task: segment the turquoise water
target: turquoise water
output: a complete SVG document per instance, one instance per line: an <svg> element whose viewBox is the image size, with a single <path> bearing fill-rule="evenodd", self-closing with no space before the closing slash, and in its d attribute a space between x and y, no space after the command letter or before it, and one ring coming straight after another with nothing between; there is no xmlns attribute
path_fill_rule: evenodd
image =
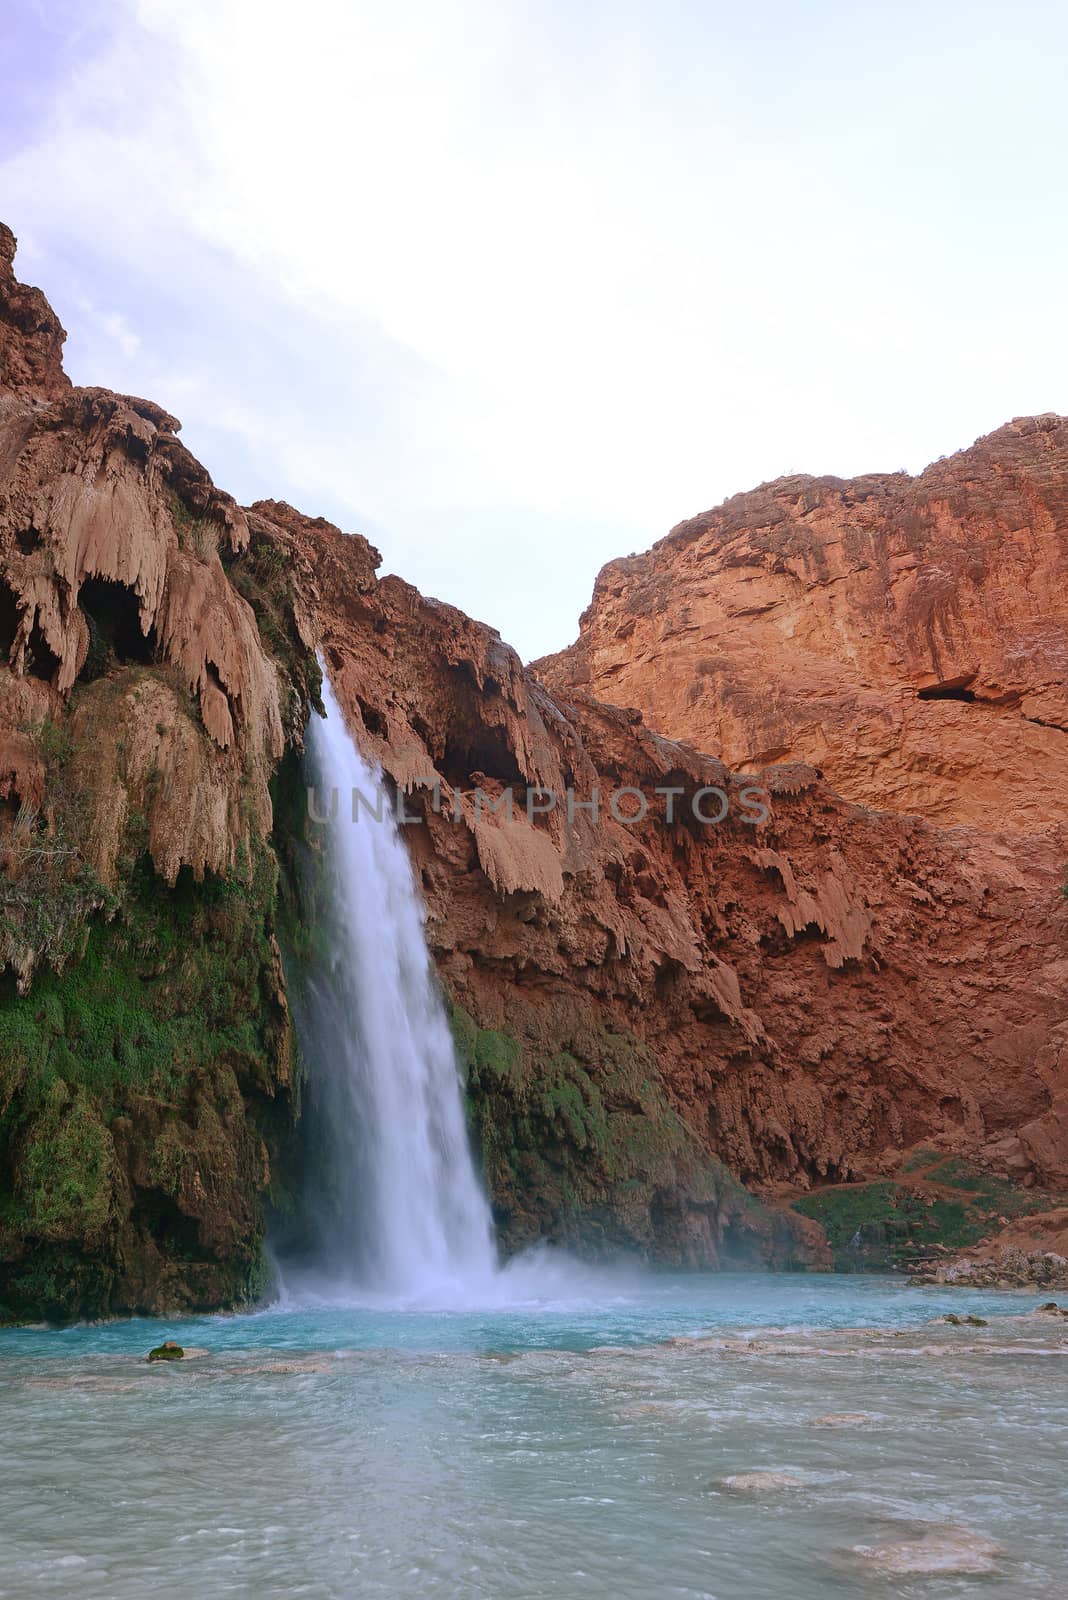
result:
<svg viewBox="0 0 1068 1600"><path fill-rule="evenodd" d="M732 1275L673 1277L546 1268L507 1281L496 1304L465 1310L330 1305L277 1307L254 1315L0 1332L0 1423L4 1444L0 1529L0 1595L131 1596L483 1597L495 1600L615 1596L729 1600L809 1600L855 1596L1063 1596L1068 1590L1065 1556L1068 1320L1034 1313L1043 1296L914 1289L888 1278ZM208 1353L174 1366L146 1365L143 1353L168 1335ZM948 1310L988 1317L987 1328L955 1328L933 1320Z"/></svg>

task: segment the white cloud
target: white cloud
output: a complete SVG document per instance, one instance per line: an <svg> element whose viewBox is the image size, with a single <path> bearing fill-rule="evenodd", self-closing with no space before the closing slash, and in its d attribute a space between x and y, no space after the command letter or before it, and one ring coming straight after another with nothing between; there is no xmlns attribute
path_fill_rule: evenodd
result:
<svg viewBox="0 0 1068 1600"><path fill-rule="evenodd" d="M1016 412L1059 405L1068 340L1049 310L1063 275L1065 227L1050 211L1064 117L1049 33L1065 35L1064 13L1043 5L1044 44L992 5L900 6L880 16L846 7L762 7L762 27L733 5L511 4L497 0L306 0L299 9L278 0L127 0L103 49L72 73L47 125L0 173L15 225L24 210L49 255L94 250L111 268L107 302L163 284L191 319L220 316L220 340L184 375L155 352L157 328L112 324L127 378L163 376L185 393L188 430L232 437L242 485L273 464L311 509L369 516L392 564L461 604L476 594L505 633L535 651L565 642L599 564L737 489L785 470L846 471L919 466ZM543 548L515 594L507 550L486 531L511 519ZM253 377L226 319L237 329L259 318L270 363ZM430 534L436 513L453 530L470 516L470 540L451 535L447 568ZM227 460L208 463L227 482Z"/></svg>

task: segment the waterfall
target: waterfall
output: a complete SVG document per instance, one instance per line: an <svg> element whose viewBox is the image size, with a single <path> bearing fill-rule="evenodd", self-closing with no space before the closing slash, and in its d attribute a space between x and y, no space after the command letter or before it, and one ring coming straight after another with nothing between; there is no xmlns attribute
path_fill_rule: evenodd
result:
<svg viewBox="0 0 1068 1600"><path fill-rule="evenodd" d="M462 1293L490 1282L497 1267L490 1211L475 1169L465 1121L462 1086L449 1027L426 945L422 901L382 774L364 762L347 730L335 697L324 673L325 720L313 714L308 735L308 759L320 817L331 811L332 792L337 790L336 816L313 825L321 840L323 920L315 935L320 954L296 1014L309 1076L316 1149L310 1206L316 1212L314 1241L299 1270L281 1263L284 1288L303 1278L333 1293L355 1292L415 1298Z"/></svg>

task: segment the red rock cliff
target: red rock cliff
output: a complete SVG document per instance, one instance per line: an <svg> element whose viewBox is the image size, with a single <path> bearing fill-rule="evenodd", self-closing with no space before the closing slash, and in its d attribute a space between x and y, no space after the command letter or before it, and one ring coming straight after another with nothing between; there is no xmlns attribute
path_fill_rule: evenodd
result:
<svg viewBox="0 0 1068 1600"><path fill-rule="evenodd" d="M932 894L930 931L912 947L918 964L902 986L884 947L879 956L889 1063L895 1105L909 1098L918 1072L953 1096L969 1081L980 1089L962 1126L986 1129L972 1153L1050 1183L1068 1178L1068 1034L1064 1026L1068 975L1059 892L1068 845L1068 420L1051 415L1017 420L919 475L780 479L680 525L646 554L612 562L600 573L575 646L535 664L537 676L557 694L584 693L638 708L651 727L719 754L735 772L786 760L812 763L833 789L862 808L841 824L869 840L858 880L881 928L914 874L885 880L879 851L907 827L927 858L944 862L920 894ZM1003 1032L995 1019L1003 999L1013 1007L1021 983L1046 997ZM903 1044L916 1007L932 1007L928 1042ZM979 1031L966 1041L952 1014L970 989L965 1005ZM963 882L978 896L963 917L949 910ZM836 1041L815 1076L823 1084L843 1057ZM828 1006L839 1018L846 999L840 989Z"/></svg>
<svg viewBox="0 0 1068 1600"><path fill-rule="evenodd" d="M800 476L778 480L678 526L646 554L615 561L601 570L575 646L536 665L545 682L563 688L578 684L604 700L641 708L652 727L721 755L735 770L789 759L813 762L838 792L861 804L994 831L1045 833L1065 824L1068 771L1068 419L1044 416L1017 420L919 475L874 475L848 481Z"/></svg>
<svg viewBox="0 0 1068 1600"><path fill-rule="evenodd" d="M758 1187L849 1179L890 1171L910 1146L929 1139L1039 1184L1068 1181L1068 1012L1065 908L1048 848L1018 837L1011 852L995 841L942 831L920 818L881 814L846 801L800 762L764 770L772 815L759 827L733 817L715 828L651 817L637 827L554 814L531 827L520 815L510 830L477 818L467 801L460 826L434 813L425 778L437 773L447 801L454 787L589 787L730 784L723 763L651 731L639 716L573 693L548 692L493 632L393 578L376 581L362 541L288 517L320 622L329 667L361 746L391 774L424 824L408 830L430 909L430 936L446 986L483 1024L520 1038L534 1061L566 1050L596 1074L598 1028L626 1032L653 1051L677 1108L709 1149Z"/></svg>

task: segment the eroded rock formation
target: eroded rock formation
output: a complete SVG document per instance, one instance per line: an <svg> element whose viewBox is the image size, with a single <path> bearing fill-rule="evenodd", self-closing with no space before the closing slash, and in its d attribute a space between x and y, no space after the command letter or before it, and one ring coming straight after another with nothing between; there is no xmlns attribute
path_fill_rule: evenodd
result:
<svg viewBox="0 0 1068 1600"><path fill-rule="evenodd" d="M599 1028L624 1033L652 1052L674 1104L710 1151L761 1191L889 1173L916 1141L933 1139L1035 1184L1064 1181L1065 907L1047 847L1017 838L1013 851L937 829L919 818L880 814L842 800L803 763L764 769L770 816L761 826L745 822L737 805L722 825L702 826L683 803L672 827L658 810L636 827L582 810L569 824L564 805L530 824L522 808L527 789L660 788L741 787L721 762L649 731L638 714L607 706L576 690L567 698L547 692L492 632L391 577L375 583L366 548L323 525L290 524L320 620L329 668L360 743L408 794L405 807L422 820L408 831L430 910L430 936L447 989L482 1025L519 1041L536 1077L559 1051L573 1056L596 1078ZM520 801L510 827L478 817L467 791L477 783L492 797L509 785ZM433 774L440 780L441 812L434 808Z"/></svg>
<svg viewBox="0 0 1068 1600"><path fill-rule="evenodd" d="M284 746L277 666L264 654L252 609L227 578L222 562L246 550L249 534L246 518L177 440L178 421L150 402L94 389L73 389L57 370L62 330L38 293L12 283L10 232L0 237L0 268L7 272L0 373L0 652L7 664L0 718L12 731L0 758L0 780L7 800L31 807L40 802L40 766L25 727L60 715L76 684L99 682L113 665L153 665L152 704L130 701L110 707L112 737L124 723L127 745L122 784L112 784L111 805L102 804L90 859L103 883L114 883L116 842L124 830L123 804L143 801L150 815L150 850L160 874L172 883L181 866L226 871L251 830L270 831L267 779ZM238 786L246 817L236 826ZM155 795L146 797L147 774L154 774ZM94 743L110 730L94 729ZM197 714L186 715L190 695Z"/></svg>
<svg viewBox="0 0 1068 1600"><path fill-rule="evenodd" d="M14 280L12 233L0 228L0 1315L99 1314L114 1309L160 1310L234 1303L262 1284L263 1199L296 1102L290 1027L274 924L271 775L286 743L303 729L311 677L294 618L258 570L245 517L176 439L178 422L149 401L72 387L60 369L63 330L40 293ZM264 647L260 623L282 647Z"/></svg>
<svg viewBox="0 0 1068 1600"><path fill-rule="evenodd" d="M1068 1118L1065 1006L1068 984L1061 886L1068 849L1068 419L1047 415L1017 420L913 478L901 473L846 480L796 477L776 481L680 525L646 554L612 562L600 573L575 646L534 665L539 678L557 694L581 693L632 706L662 732L717 752L734 771L793 760L815 765L832 788L864 809L853 824L888 842L905 820L924 855L946 863L917 893L930 894L938 938L887 1014L897 1036L913 1001L943 1010L921 1056L910 1043L902 1053L953 1095L968 1082L988 1087L965 1095L965 1145L1004 1172L1062 1187L1068 1179ZM889 895L874 857L865 876L865 894L880 906L870 931L877 938L904 880ZM1022 983L1045 996L1004 1031L995 1020L1003 996L1011 1004ZM951 1014L967 989L977 1031L966 1041ZM965 882L975 895L970 912L955 916L949 909ZM895 985L881 955L887 996ZM992 1115L992 1091L1004 1107Z"/></svg>

